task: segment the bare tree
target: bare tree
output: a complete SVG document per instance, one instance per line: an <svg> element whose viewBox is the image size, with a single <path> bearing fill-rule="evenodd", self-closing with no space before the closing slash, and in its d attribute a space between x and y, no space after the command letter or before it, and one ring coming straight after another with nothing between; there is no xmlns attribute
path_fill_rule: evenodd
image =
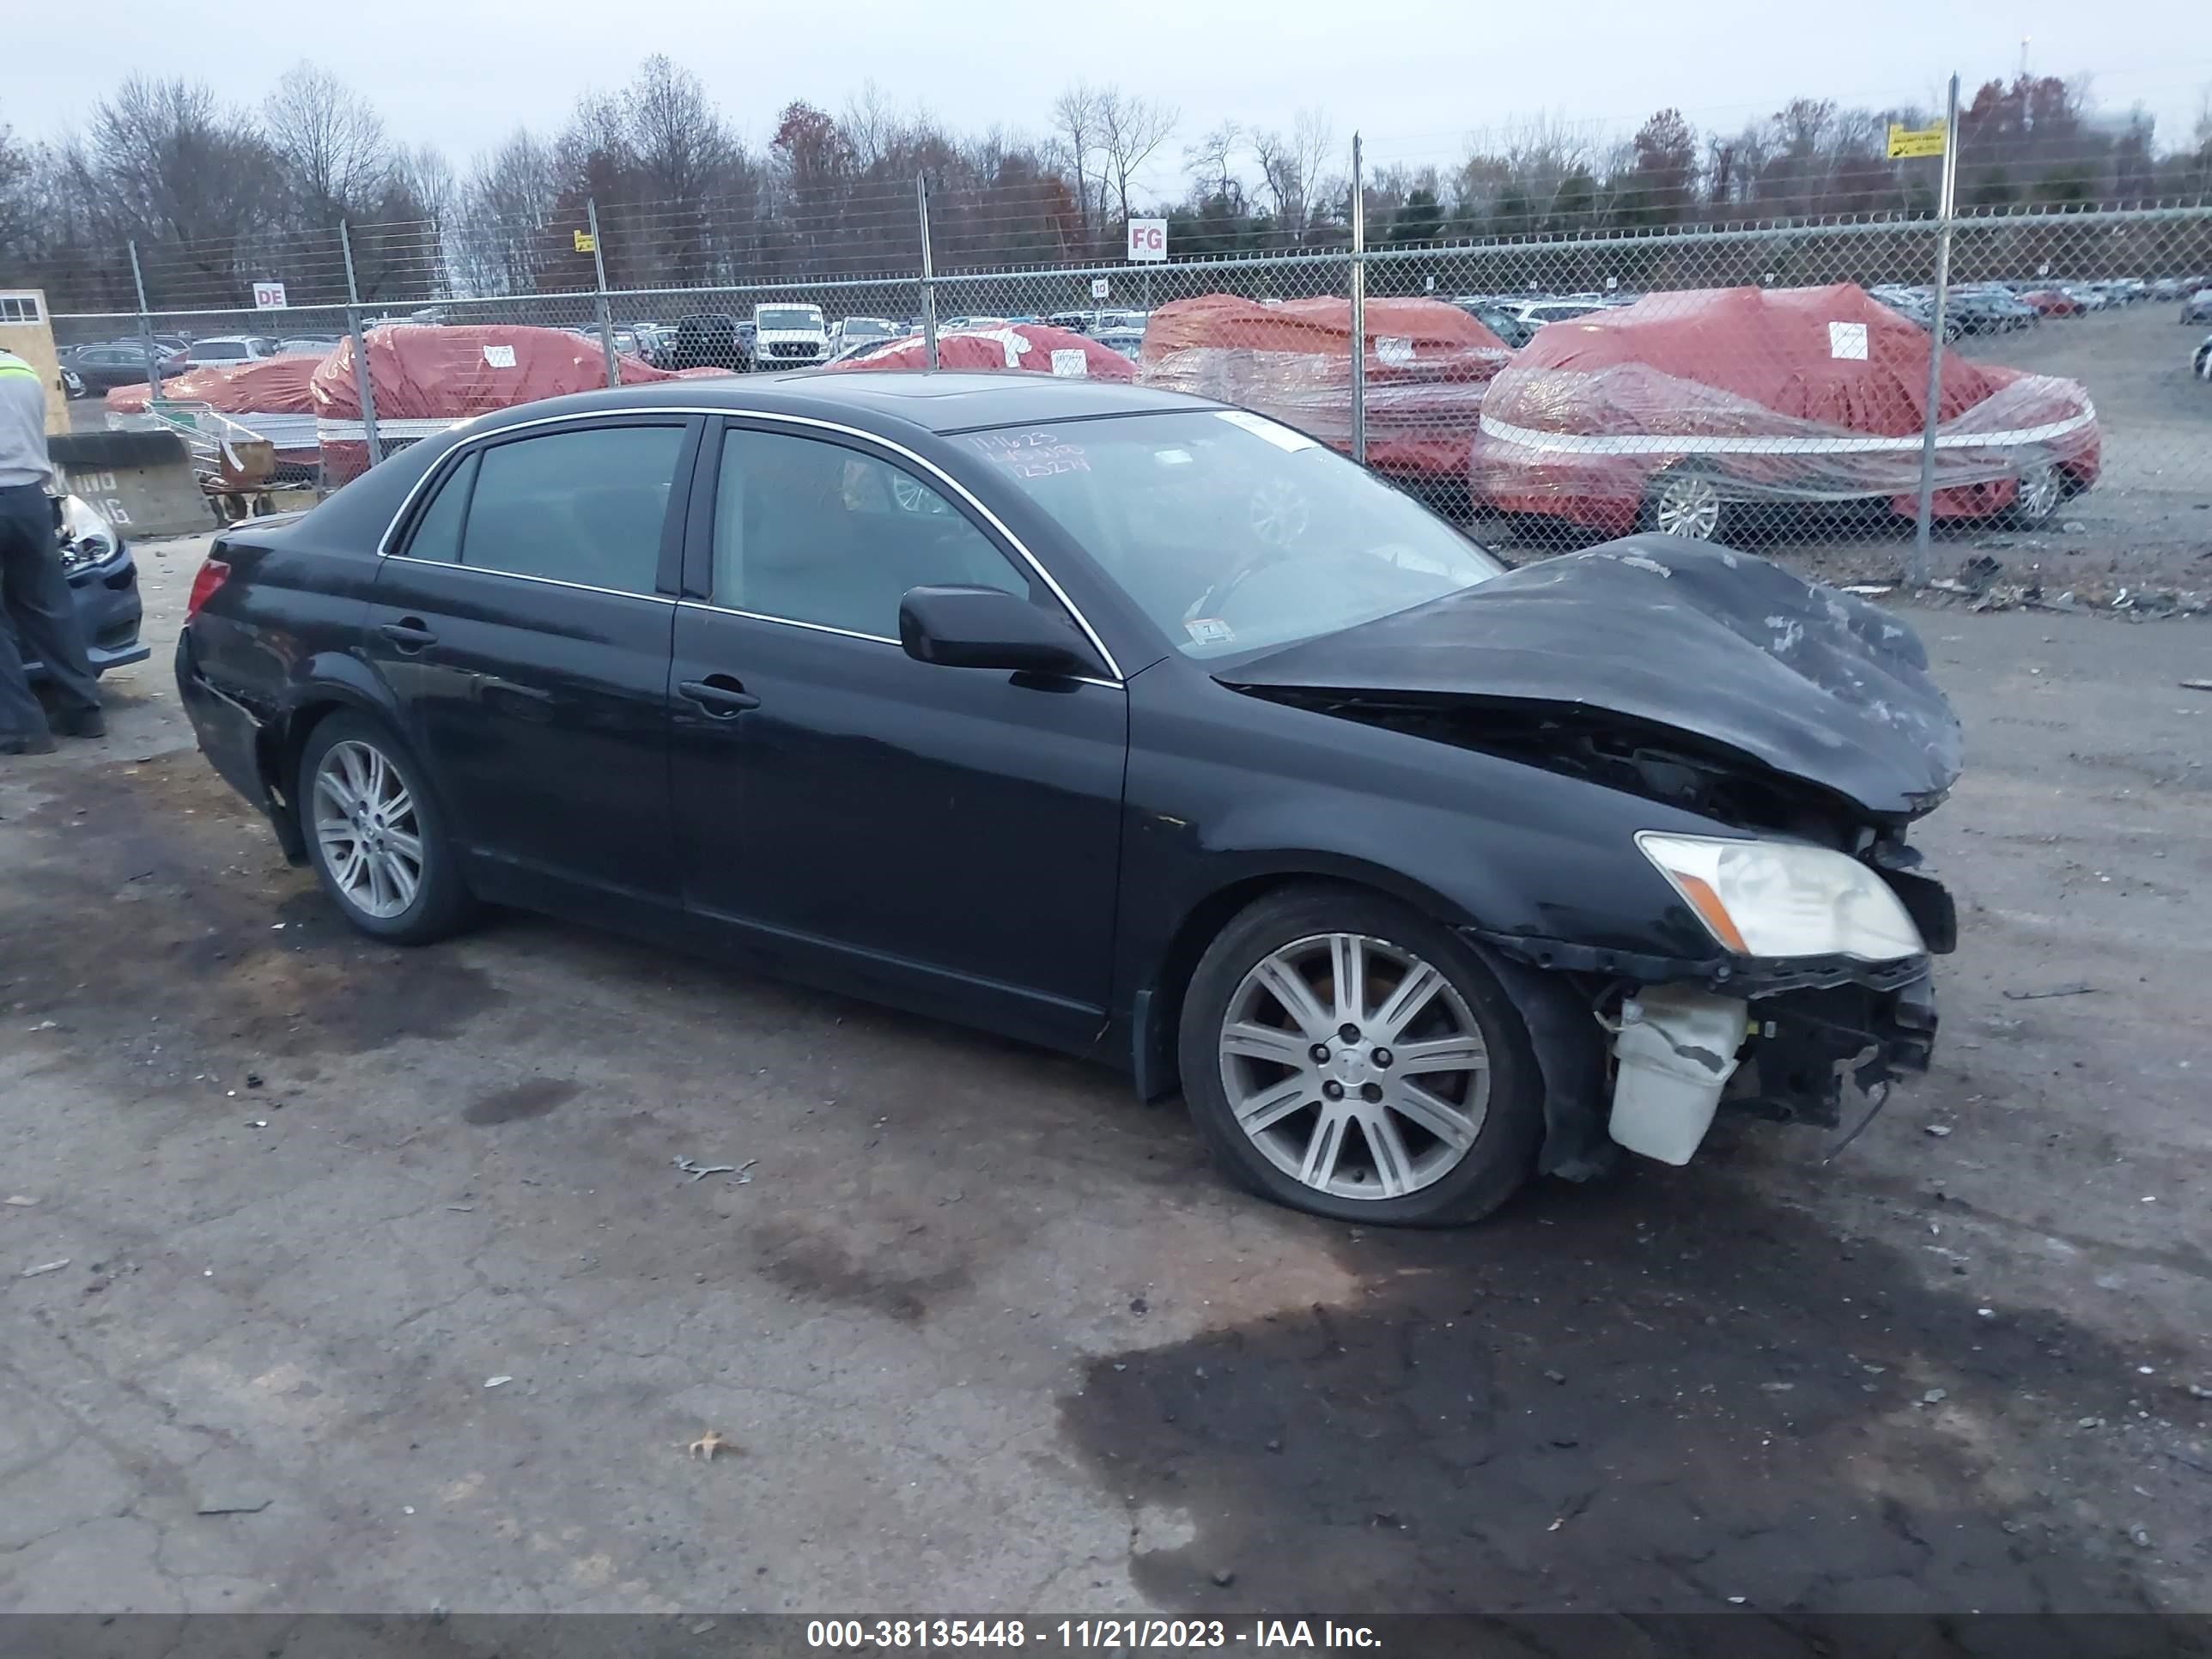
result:
<svg viewBox="0 0 2212 1659"><path fill-rule="evenodd" d="M383 122L371 105L328 71L305 61L288 71L263 105L263 128L280 166L295 223L319 228L358 217L374 206L391 179L393 158Z"/></svg>
<svg viewBox="0 0 2212 1659"><path fill-rule="evenodd" d="M94 109L84 137L64 149L60 169L93 236L112 246L131 239L149 243L147 281L157 304L240 303L252 279L246 266L252 240L273 222L277 207L276 161L249 118L222 107L204 84L133 76Z"/></svg>
<svg viewBox="0 0 2212 1659"><path fill-rule="evenodd" d="M424 144L395 156L393 166L395 179L400 189L420 208L423 218L434 229L441 230L458 212L461 200L461 187L454 170L445 155L434 145Z"/></svg>
<svg viewBox="0 0 2212 1659"><path fill-rule="evenodd" d="M1080 235L1086 252L1096 242L1093 216L1094 185L1097 176L1092 163L1100 155L1102 120L1099 106L1101 94L1084 82L1079 82L1064 89L1056 98L1050 111L1054 133L1065 153L1063 160L1073 174Z"/></svg>
<svg viewBox="0 0 2212 1659"><path fill-rule="evenodd" d="M1176 107L1124 92L1111 85L1095 95L1099 149L1107 181L1111 185L1122 221L1132 216L1132 189L1136 175L1173 131L1180 116Z"/></svg>
<svg viewBox="0 0 2212 1659"><path fill-rule="evenodd" d="M1223 122L1183 148L1184 168L1200 198L1224 200L1242 210L1244 189L1236 170L1235 158L1245 142L1242 128L1231 119Z"/></svg>
<svg viewBox="0 0 2212 1659"><path fill-rule="evenodd" d="M1302 243L1313 225L1319 204L1334 195L1330 166L1334 158L1335 144L1332 126L1324 112L1313 107L1298 111L1290 134L1256 131L1250 141L1261 169L1263 186L1272 203L1277 226L1295 242Z"/></svg>
<svg viewBox="0 0 2212 1659"><path fill-rule="evenodd" d="M561 174L552 149L525 130L520 130L497 150L478 158L463 195L462 222L455 251L465 283L478 294L529 292L547 262L547 246L542 234L556 210L561 192Z"/></svg>

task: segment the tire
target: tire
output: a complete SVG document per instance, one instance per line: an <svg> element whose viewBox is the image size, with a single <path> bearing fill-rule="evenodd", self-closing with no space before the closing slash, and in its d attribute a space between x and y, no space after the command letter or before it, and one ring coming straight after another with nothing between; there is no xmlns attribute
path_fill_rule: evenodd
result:
<svg viewBox="0 0 2212 1659"><path fill-rule="evenodd" d="M1639 529L1648 532L1719 542L1730 524L1729 505L1722 497L1718 477L1702 468L1687 464L1675 465L1659 474L1647 489L1639 514Z"/></svg>
<svg viewBox="0 0 2212 1659"><path fill-rule="evenodd" d="M1198 1129L1223 1171L1240 1186L1291 1207L1340 1220L1423 1227L1472 1223L1498 1208L1533 1175L1544 1127L1541 1081L1520 1012L1494 976L1452 932L1398 902L1363 889L1320 884L1282 890L1258 899L1225 926L1200 959L1184 998L1178 1049L1184 1096ZM1358 1038L1342 1038L1352 1009L1334 1000L1338 964L1358 950ZM1416 1001L1398 1026L1394 1004L1410 984ZM1291 1011L1299 982L1306 988L1305 1018ZM1403 1085L1415 1076L1428 1079L1410 1097Z"/></svg>
<svg viewBox="0 0 2212 1659"><path fill-rule="evenodd" d="M2023 469L2018 477L2015 498L2006 514L2008 524L2019 528L2033 528L2047 524L2058 511L2067 495L2065 477L2054 465L2040 462Z"/></svg>
<svg viewBox="0 0 2212 1659"><path fill-rule="evenodd" d="M436 805L422 787L421 768L402 744L382 723L350 712L330 715L314 727L301 753L295 792L308 855L324 890L349 924L366 934L391 943L422 945L449 937L472 919L475 909ZM350 803L362 803L362 814L348 813ZM404 799L404 811L392 810Z"/></svg>

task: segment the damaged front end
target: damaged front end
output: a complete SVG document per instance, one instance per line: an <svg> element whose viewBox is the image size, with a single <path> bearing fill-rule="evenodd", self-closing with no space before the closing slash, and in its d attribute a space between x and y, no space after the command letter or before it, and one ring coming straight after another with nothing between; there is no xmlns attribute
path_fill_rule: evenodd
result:
<svg viewBox="0 0 2212 1659"><path fill-rule="evenodd" d="M1946 798L1960 771L1960 726L1910 629L1876 608L1747 556L1706 544L1647 536L1528 566L1448 600L1273 655L1222 677L1244 692L1595 784L1614 803L1593 816L1625 823L1620 856L1645 860L1666 885L1584 864L1587 888L1624 896L1619 914L1598 914L1580 894L1544 893L1528 908L1565 926L1464 927L1493 966L1571 991L1592 1023L1563 1039L1534 1032L1553 1090L1544 1167L1571 1176L1598 1168L1612 1143L1670 1164L1687 1162L1720 1110L1836 1127L1850 1092L1880 1102L1892 1080L1928 1069L1936 1024L1930 961L1957 944L1954 903L1906 841L1907 826ZM1601 1044L1601 1066L1543 1054L1546 1042ZM1559 1099L1558 1078L1580 1078L1577 1100ZM1662 809L1634 828L1638 801Z"/></svg>

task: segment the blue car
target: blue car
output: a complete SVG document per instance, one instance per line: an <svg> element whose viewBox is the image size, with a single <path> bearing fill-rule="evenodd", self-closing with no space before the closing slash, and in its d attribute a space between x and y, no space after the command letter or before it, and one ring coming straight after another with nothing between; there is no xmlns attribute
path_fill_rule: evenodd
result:
<svg viewBox="0 0 2212 1659"><path fill-rule="evenodd" d="M143 660L151 653L138 638L143 614L134 560L120 532L104 516L78 496L62 497L59 532L63 560L94 674ZM32 680L46 678L46 665L33 659L25 665Z"/></svg>

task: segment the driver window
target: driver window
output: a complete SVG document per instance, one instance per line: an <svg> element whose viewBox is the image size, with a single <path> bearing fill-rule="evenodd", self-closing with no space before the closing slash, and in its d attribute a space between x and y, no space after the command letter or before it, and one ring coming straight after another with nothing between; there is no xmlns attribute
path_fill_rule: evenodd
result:
<svg viewBox="0 0 2212 1659"><path fill-rule="evenodd" d="M921 477L877 457L823 440L746 429L726 432L718 483L711 570L714 603L776 620L803 622L895 641L900 602L913 586L954 584L988 586L1030 598L1031 585L988 538Z"/></svg>

